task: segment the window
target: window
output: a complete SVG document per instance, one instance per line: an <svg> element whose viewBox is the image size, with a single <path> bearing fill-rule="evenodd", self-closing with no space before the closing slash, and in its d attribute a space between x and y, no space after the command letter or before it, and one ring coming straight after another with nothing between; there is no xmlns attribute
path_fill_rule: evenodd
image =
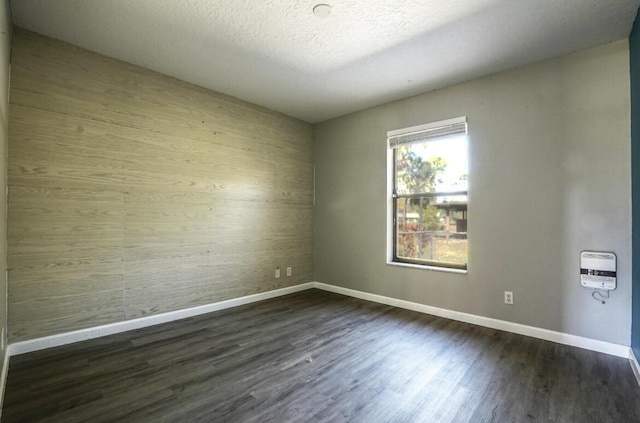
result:
<svg viewBox="0 0 640 423"><path fill-rule="evenodd" d="M390 163L390 257L392 262L457 269L467 269L467 201L468 179L467 130L466 117L463 117L387 132Z"/></svg>

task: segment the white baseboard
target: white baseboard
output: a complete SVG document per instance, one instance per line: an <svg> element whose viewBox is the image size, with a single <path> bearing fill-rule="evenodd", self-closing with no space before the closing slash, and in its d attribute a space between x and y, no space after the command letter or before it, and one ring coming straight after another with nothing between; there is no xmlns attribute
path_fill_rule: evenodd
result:
<svg viewBox="0 0 640 423"><path fill-rule="evenodd" d="M518 334L626 358L630 357L630 348L626 346L506 321L426 305L318 282L310 282L294 286L181 310L95 327L24 341L9 344L6 357L54 347L169 322L216 311L260 301L314 288L414 311Z"/></svg>
<svg viewBox="0 0 640 423"><path fill-rule="evenodd" d="M286 295L315 287L314 282L297 285L209 304L125 321L38 338L9 344L8 349L8 356L12 356L59 346L133 330L156 325L199 315Z"/></svg>
<svg viewBox="0 0 640 423"><path fill-rule="evenodd" d="M636 356L633 350L634 349L630 349L629 357L630 363L638 383L640 386L640 365Z"/></svg>
<svg viewBox="0 0 640 423"><path fill-rule="evenodd" d="M463 322L514 333L599 352L621 357L629 358L630 347L626 346L554 331L506 321L440 308L356 290L315 282L313 287L323 290L379 303Z"/></svg>

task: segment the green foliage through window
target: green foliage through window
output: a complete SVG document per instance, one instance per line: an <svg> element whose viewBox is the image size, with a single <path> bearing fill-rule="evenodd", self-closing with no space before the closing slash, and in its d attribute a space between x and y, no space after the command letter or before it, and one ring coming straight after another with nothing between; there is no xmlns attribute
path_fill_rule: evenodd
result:
<svg viewBox="0 0 640 423"><path fill-rule="evenodd" d="M394 260L414 263L457 268L466 268L467 258L467 191L468 177L466 143L466 135L455 139L440 139L423 143L412 143L394 148L394 231L395 237Z"/></svg>

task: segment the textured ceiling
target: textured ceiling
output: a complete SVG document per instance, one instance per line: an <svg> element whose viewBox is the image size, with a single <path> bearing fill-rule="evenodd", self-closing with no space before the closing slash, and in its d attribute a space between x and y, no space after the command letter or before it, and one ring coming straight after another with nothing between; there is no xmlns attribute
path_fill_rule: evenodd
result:
<svg viewBox="0 0 640 423"><path fill-rule="evenodd" d="M312 122L316 122L492 73L628 37L640 0L319 0L11 0L14 25L43 34ZM332 15L320 19L311 11L318 2L332 5Z"/></svg>

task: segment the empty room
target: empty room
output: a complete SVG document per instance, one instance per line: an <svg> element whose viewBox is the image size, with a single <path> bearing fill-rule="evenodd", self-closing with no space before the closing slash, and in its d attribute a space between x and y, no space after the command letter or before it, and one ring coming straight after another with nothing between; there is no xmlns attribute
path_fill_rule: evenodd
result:
<svg viewBox="0 0 640 423"><path fill-rule="evenodd" d="M0 205L0 329L0 418L1 422L360 422L365 423L640 422L640 43L639 0L426 0L422 1L356 0L4 0L0 9L0 183L5 191Z"/></svg>

